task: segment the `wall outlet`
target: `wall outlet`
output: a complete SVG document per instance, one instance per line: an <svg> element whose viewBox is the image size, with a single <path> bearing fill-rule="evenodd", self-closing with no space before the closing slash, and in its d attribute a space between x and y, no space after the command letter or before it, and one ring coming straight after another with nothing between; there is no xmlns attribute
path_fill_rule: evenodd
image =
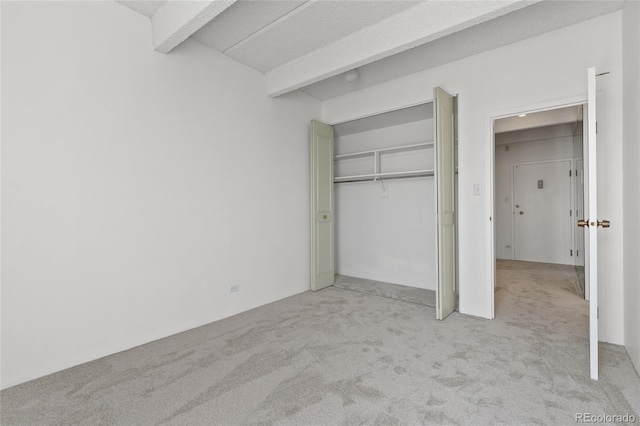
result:
<svg viewBox="0 0 640 426"><path fill-rule="evenodd" d="M235 284L230 286L230 293L239 292L239 284Z"/></svg>

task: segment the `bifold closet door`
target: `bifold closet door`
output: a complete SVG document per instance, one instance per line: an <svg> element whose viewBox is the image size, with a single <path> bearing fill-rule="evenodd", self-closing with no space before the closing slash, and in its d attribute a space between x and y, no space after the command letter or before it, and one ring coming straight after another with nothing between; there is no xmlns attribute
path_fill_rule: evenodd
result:
<svg viewBox="0 0 640 426"><path fill-rule="evenodd" d="M313 120L311 124L310 151L311 165L311 202L312 224L312 266L311 289L315 291L333 285L335 278L334 245L334 197L333 188L334 168L333 170L334 158L333 152L334 136L333 127L329 125Z"/></svg>
<svg viewBox="0 0 640 426"><path fill-rule="evenodd" d="M442 320L455 310L457 302L455 285L456 279L456 236L455 213L455 192L454 109L454 98L438 86L434 91L435 144L435 168L434 172L436 189L436 235L437 245L436 249L437 283L436 306L436 316L438 320Z"/></svg>

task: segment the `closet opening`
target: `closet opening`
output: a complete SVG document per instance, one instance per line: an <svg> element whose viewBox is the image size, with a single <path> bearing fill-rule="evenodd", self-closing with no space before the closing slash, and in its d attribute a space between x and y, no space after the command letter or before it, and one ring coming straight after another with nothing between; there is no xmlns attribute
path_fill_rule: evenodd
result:
<svg viewBox="0 0 640 426"><path fill-rule="evenodd" d="M433 104L429 103L334 125L334 167L336 287L386 296L429 306L435 307L436 273L434 155L434 133Z"/></svg>
<svg viewBox="0 0 640 426"><path fill-rule="evenodd" d="M583 161L584 105L579 104L530 113L522 113L494 120L494 239L496 277L494 293L495 308L497 316L505 293L535 296L539 284L554 281L552 291L558 291L558 297L577 298L588 298L588 290L585 286L585 250L584 233L576 222L582 217L584 186Z"/></svg>
<svg viewBox="0 0 640 426"><path fill-rule="evenodd" d="M455 231L456 171L455 99L437 87L434 92L435 101L335 124L331 126L313 121L312 126L311 149L312 187L312 290L318 290L328 285L343 289L396 299L436 308L436 318L443 319L457 307L456 262L457 247Z"/></svg>

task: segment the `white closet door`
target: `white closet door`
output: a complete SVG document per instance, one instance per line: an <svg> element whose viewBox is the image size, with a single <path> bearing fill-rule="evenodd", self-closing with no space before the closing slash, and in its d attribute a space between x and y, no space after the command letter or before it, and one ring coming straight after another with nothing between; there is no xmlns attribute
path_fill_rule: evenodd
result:
<svg viewBox="0 0 640 426"><path fill-rule="evenodd" d="M315 291L333 285L335 280L334 243L334 201L333 184L334 172L333 168L334 160L333 152L334 138L333 127L329 125L313 120L311 124L311 145L310 149L311 167L311 201L312 223L312 266L311 289Z"/></svg>
<svg viewBox="0 0 640 426"><path fill-rule="evenodd" d="M454 184L455 172L454 131L454 101L453 97L437 86L434 90L435 146L436 219L437 217L436 232L437 246L436 250L437 282L436 307L436 315L438 320L442 320L455 310L457 302L455 285L456 279L456 242L455 209L455 188Z"/></svg>

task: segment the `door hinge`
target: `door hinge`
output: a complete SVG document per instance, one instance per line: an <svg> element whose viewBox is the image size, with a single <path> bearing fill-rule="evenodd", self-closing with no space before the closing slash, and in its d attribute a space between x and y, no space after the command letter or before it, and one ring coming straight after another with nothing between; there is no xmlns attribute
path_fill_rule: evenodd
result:
<svg viewBox="0 0 640 426"><path fill-rule="evenodd" d="M596 120L595 126L596 134L598 133L598 123Z"/></svg>
<svg viewBox="0 0 640 426"><path fill-rule="evenodd" d="M573 251L571 248L570 252L570 256L573 256Z"/></svg>
<svg viewBox="0 0 640 426"><path fill-rule="evenodd" d="M597 308L597 317L599 320L599 305Z"/></svg>
<svg viewBox="0 0 640 426"><path fill-rule="evenodd" d="M579 250L576 250L576 257L579 257Z"/></svg>
<svg viewBox="0 0 640 426"><path fill-rule="evenodd" d="M570 217L572 217L572 211L570 208Z"/></svg>
<svg viewBox="0 0 640 426"><path fill-rule="evenodd" d="M571 178L572 174L572 170L569 171L569 175Z"/></svg>

